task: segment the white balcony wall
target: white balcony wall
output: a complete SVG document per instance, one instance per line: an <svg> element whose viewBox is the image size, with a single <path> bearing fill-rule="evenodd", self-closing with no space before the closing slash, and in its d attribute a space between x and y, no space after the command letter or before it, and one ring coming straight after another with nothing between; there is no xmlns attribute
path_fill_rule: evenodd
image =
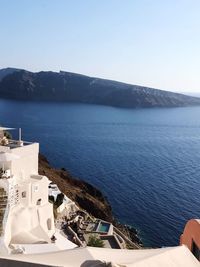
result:
<svg viewBox="0 0 200 267"><path fill-rule="evenodd" d="M16 159L11 162L11 174L21 179L27 179L33 174L38 174L38 160L39 148L39 144L38 143L34 143L21 147L14 148L9 151L14 154L19 156L19 159Z"/></svg>

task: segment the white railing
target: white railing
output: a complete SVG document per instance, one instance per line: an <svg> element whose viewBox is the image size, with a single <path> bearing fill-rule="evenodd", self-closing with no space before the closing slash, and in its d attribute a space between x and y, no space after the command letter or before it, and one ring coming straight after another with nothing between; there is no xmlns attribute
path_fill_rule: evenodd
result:
<svg viewBox="0 0 200 267"><path fill-rule="evenodd" d="M8 141L8 146L18 147L23 146L29 145L34 143L33 142L23 141L16 140L10 139Z"/></svg>

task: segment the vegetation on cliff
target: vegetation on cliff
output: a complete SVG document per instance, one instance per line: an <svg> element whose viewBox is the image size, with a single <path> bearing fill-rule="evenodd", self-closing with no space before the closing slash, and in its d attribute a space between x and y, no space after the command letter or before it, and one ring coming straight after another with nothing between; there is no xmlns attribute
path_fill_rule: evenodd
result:
<svg viewBox="0 0 200 267"><path fill-rule="evenodd" d="M42 175L46 175L53 183L57 184L61 191L72 200L82 208L95 217L103 219L108 221L113 222L113 218L112 211L111 207L107 200L98 189L84 181L78 179L73 177L64 169L58 169L52 168L47 160L43 155L39 155L39 173Z"/></svg>

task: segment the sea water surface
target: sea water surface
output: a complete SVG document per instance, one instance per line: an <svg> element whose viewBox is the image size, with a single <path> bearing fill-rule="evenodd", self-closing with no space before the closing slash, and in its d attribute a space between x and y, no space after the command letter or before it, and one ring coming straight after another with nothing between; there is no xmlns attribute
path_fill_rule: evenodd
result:
<svg viewBox="0 0 200 267"><path fill-rule="evenodd" d="M200 217L200 107L157 109L145 109L135 110L92 105L19 102L0 100L0 123L5 126L23 127L23 139L40 142L40 149L48 158L51 164L57 167L65 167L74 175L91 183L100 189L108 198L112 206L114 214L121 222L137 227L145 245L156 247L176 245L179 243L179 237L188 219Z"/></svg>

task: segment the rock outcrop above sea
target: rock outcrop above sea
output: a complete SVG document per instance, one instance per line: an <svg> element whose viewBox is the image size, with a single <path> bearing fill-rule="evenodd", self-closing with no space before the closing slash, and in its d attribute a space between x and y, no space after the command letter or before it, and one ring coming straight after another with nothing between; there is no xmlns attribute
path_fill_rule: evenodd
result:
<svg viewBox="0 0 200 267"><path fill-rule="evenodd" d="M188 96L181 94L151 88L142 86L128 84L120 82L97 78L87 76L74 73L61 71L59 72L44 72L44 71L35 73L24 70L18 70L9 68L0 70L0 98L5 98L9 99L35 101L47 101L73 103L73 102L80 103L95 104L128 108L161 107L176 107L200 105L200 98Z"/></svg>
<svg viewBox="0 0 200 267"><path fill-rule="evenodd" d="M85 210L94 217L102 219L110 222L114 225L122 232L134 242L142 246L142 242L138 236L137 230L132 227L124 225L118 222L114 217L112 213L112 209L107 199L101 192L101 191L90 184L82 180L72 177L68 171L63 168L61 169L56 169L51 166L45 156L39 154L39 174L47 176L53 183L57 184L60 190L67 196L72 200L81 208Z"/></svg>
<svg viewBox="0 0 200 267"><path fill-rule="evenodd" d="M103 219L108 221L113 222L113 218L111 206L106 198L98 189L86 182L73 177L69 173L69 172L64 169L56 169L50 166L49 162L43 155L39 155L39 174L47 176L53 183L57 184L60 190L67 196L82 208L95 217Z"/></svg>

